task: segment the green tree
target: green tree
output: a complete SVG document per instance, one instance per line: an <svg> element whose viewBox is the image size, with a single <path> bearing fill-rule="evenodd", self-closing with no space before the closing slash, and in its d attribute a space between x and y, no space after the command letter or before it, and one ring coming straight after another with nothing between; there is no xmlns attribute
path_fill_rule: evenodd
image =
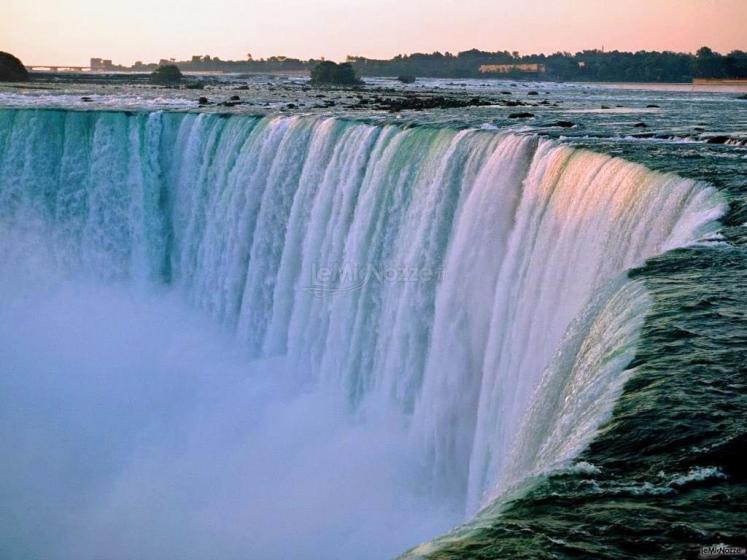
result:
<svg viewBox="0 0 747 560"><path fill-rule="evenodd" d="M182 73L176 65L161 65L150 75L150 82L154 84L165 85L171 85L180 83L183 77Z"/></svg>
<svg viewBox="0 0 747 560"><path fill-rule="evenodd" d="M0 51L0 82L13 82L28 81L29 77L28 72L22 62L15 56L9 53Z"/></svg>
<svg viewBox="0 0 747 560"><path fill-rule="evenodd" d="M358 78L353 67L350 63L343 63L339 64L329 61L322 61L311 70L311 80L312 84L360 85L361 81Z"/></svg>

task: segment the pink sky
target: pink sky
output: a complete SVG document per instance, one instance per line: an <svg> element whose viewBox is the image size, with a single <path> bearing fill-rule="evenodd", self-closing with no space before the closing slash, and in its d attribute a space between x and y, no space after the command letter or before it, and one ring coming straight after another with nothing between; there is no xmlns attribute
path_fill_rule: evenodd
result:
<svg viewBox="0 0 747 560"><path fill-rule="evenodd" d="M348 54L387 58L400 53L443 51L456 52L474 47L486 50L517 50L524 53L582 50L588 48L693 51L705 44L722 53L737 49L747 50L747 0L281 0L130 0L121 3L102 0L4 0L3 17L0 21L0 49L14 53L27 64L87 64L91 56L110 58L116 63L129 64L136 60L155 61L161 57L183 59L195 54L208 54L226 59L242 59L250 52L256 58L278 54L302 58L321 57L342 61Z"/></svg>

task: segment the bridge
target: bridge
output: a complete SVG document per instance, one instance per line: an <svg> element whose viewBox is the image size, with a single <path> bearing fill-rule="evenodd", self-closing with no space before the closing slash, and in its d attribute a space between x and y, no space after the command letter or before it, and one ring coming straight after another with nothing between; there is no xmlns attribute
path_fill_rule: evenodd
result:
<svg viewBox="0 0 747 560"><path fill-rule="evenodd" d="M91 66L72 66L66 65L62 66L44 65L26 65L26 69L30 71L64 72L78 72L91 71Z"/></svg>

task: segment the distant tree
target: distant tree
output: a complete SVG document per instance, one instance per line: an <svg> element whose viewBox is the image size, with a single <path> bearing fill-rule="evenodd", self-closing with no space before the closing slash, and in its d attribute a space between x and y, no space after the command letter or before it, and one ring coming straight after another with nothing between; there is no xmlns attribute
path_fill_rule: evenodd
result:
<svg viewBox="0 0 747 560"><path fill-rule="evenodd" d="M727 77L727 70L725 61L723 57L708 47L704 46L699 49L696 53L695 68L695 76L703 78L722 78Z"/></svg>
<svg viewBox="0 0 747 560"><path fill-rule="evenodd" d="M154 84L165 85L172 85L180 83L183 77L182 73L176 65L161 65L150 75L150 82Z"/></svg>
<svg viewBox="0 0 747 560"><path fill-rule="evenodd" d="M362 82L358 78L353 67L350 63L343 63L339 64L329 61L322 61L311 70L311 83L318 85L326 84L347 85L358 85Z"/></svg>
<svg viewBox="0 0 747 560"><path fill-rule="evenodd" d="M731 78L739 78L743 79L747 78L747 52L738 50L734 50L725 57L725 63L728 75Z"/></svg>
<svg viewBox="0 0 747 560"><path fill-rule="evenodd" d="M28 72L22 62L15 56L9 53L0 51L0 82L15 82L28 81L29 77Z"/></svg>

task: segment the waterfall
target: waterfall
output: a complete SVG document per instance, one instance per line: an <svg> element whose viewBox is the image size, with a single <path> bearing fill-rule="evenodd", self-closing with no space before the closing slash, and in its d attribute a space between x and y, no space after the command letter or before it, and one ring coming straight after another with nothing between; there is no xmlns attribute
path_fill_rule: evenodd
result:
<svg viewBox="0 0 747 560"><path fill-rule="evenodd" d="M432 491L455 500L470 514L528 475L540 473L573 458L591 439L619 395L648 303L646 292L624 273L653 255L694 242L713 231L726 206L716 191L705 184L536 137L486 131L376 125L323 117L253 117L210 114L2 110L0 114L0 219L3 231L41 226L55 241L49 258L66 270L82 271L102 281L131 283L146 291L168 286L231 333L256 361L282 357L286 372L298 385L341 395L351 415L404 414L413 451L429 474Z"/></svg>

